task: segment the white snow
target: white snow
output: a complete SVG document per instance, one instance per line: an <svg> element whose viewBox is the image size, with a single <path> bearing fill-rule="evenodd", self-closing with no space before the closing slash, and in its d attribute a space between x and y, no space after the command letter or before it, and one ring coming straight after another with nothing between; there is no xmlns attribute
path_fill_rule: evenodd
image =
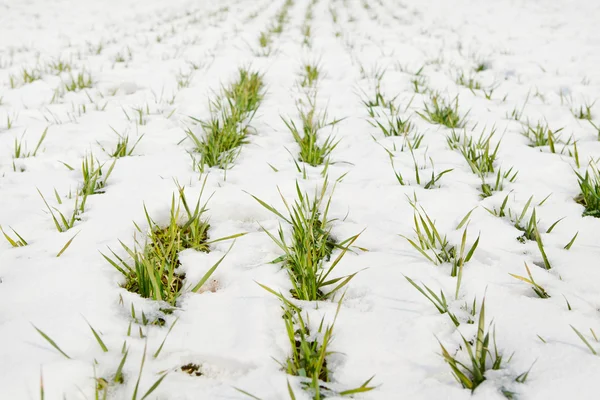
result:
<svg viewBox="0 0 600 400"><path fill-rule="evenodd" d="M335 238L346 238L365 230L355 244L366 249L347 253L335 271L336 277L360 271L350 283L336 323L329 362L333 385L341 390L356 387L373 375L374 390L354 396L358 399L503 399L502 388L513 391L518 399L595 399L600 391L600 357L593 355L568 325L574 325L599 352L590 330L600 333L598 310L600 306L600 219L582 216L583 208L572 199L580 193L574 170L585 171L588 161L600 157L599 134L588 121L576 119L570 109L594 103L600 92L600 2L580 0L517 1L431 0L316 0L311 24L312 46L303 46L302 28L309 0L295 0L281 35L274 35L271 54L259 55L258 35L270 27L285 1L91 0L6 0L0 3L0 224L9 235L18 232L30 244L15 249L0 235L0 399L40 399L40 375L46 399L94 399L95 377L111 376L120 364L123 342L129 347L124 384L110 386L109 399L131 399L147 342L147 354L138 399L166 371L170 372L149 399L243 399L237 387L265 400L288 399L287 379L301 400L311 396L278 366L290 352L278 299L257 285L257 281L284 293L292 287L286 272L271 261L282 254L260 227L275 231L279 221L247 193L283 209L278 187L285 198L294 201L296 181L310 193L323 184L322 167L307 167L306 180L292 162L299 150L281 117L299 120L295 102L305 95L297 84L303 62L318 62L324 75L318 80L318 109L343 120L330 130L341 141L332 154L328 173L330 183L347 173L335 189L330 210ZM140 339L136 322L128 338L132 306L153 320L163 305L120 288L123 278L102 256L110 248L121 254L119 240L132 246L136 224L147 229L143 205L158 222L167 220L176 181L185 186L187 197L196 200L203 175L194 170L184 129L202 132L190 117L207 119L210 100L244 65L264 73L266 95L252 124L254 131L231 169L207 171L211 238L243 233L214 275L213 290L184 294L164 327L142 326L146 339ZM449 148L445 138L451 130L418 117L429 97L414 92L411 81L420 67L427 86L449 100L458 95L460 113L466 115L466 132L475 137L495 125L494 145L502 136L497 165L519 171L517 180L487 199L479 198L479 180L458 151ZM441 355L438 340L453 353L477 332L463 307L485 297L487 322L495 322L497 346L509 363L488 375L474 393L460 387ZM462 232L455 227L471 209L467 244L481 238L472 260L466 264L458 300L449 265L433 266L399 235L413 237L413 209L407 200L414 196L453 244L460 244ZM380 90L398 103L425 138L415 155L421 165L433 160L436 172L451 169L431 191L414 184L412 158L399 137L386 137L370 123L361 98L374 92L374 73L385 70ZM112 161L102 148L113 148L118 138L114 131L141 139L132 156L118 159L103 194L91 196L82 218L68 232L57 232L38 192L64 213L72 209L81 180L80 165L84 156L92 154L102 162ZM552 270L540 268L541 257L536 242L518 243L520 233L507 220L492 216L484 208L498 208L509 192L509 206L519 212L532 195L536 204L552 194L536 211ZM543 122L578 141L580 169L571 157L531 147L521 132L524 121ZM83 70L93 78L92 88L74 92L63 92L72 75L43 72L40 80L21 85L23 69L41 68L56 60L70 61L74 78ZM230 242L215 243L210 254L184 251L180 259L190 281L198 280L229 248ZM405 280L404 275L444 293L462 322L458 329ZM490 99L455 83L460 71L495 89ZM303 304L313 320L333 321L336 303ZM538 299L528 285L508 275L525 275L524 261L551 298ZM45 127L48 133L35 157L13 159L15 140L21 140L32 153ZM396 146L394 164L413 185L403 187L395 179L386 150ZM33 325L47 333L70 358L66 359L35 331ZM200 364L203 375L197 378L179 371L187 363ZM100 333L109 350L102 352L85 320ZM179 318L157 359L152 357L175 319ZM136 107L151 111L142 125L137 124ZM600 127L600 101L591 107L593 122ZM514 109L523 110L521 122L506 118ZM525 384L513 381L534 364ZM565 217L549 235L544 233L556 219ZM74 241L59 258L55 256L77 232ZM480 61L490 68L478 73L471 72ZM562 249L578 231L578 237L570 250ZM189 78L189 87L177 84Z"/></svg>

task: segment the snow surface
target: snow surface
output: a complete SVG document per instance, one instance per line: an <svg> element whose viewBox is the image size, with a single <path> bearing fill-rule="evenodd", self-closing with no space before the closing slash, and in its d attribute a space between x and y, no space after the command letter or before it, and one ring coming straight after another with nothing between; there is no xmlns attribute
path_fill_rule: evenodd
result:
<svg viewBox="0 0 600 400"><path fill-rule="evenodd" d="M153 318L161 305L121 289L122 277L99 254L119 247L118 240L133 244L134 222L145 227L143 204L156 219L167 219L175 180L185 185L190 199L200 191L200 174L193 169L184 129L200 130L189 117L207 118L209 97L234 78L240 65L263 71L267 94L252 125L256 130L228 173L215 169L208 172L209 214L213 238L244 232L214 276L219 290L183 296L166 326L179 319L158 358L151 357L166 335L168 327L144 327L149 353L140 385L143 393L165 371L171 371L150 399L242 399L235 386L264 399L286 399L289 378L299 399L310 397L276 364L290 354L278 299L259 287L256 281L284 292L291 287L285 270L269 262L282 254L258 225L274 230L279 222L245 192L282 207L277 188L292 200L296 181L309 192L322 185L321 168L308 167L307 179L297 172L292 157L299 149L279 116L297 118L295 101L303 96L296 83L303 62L318 61L326 75L318 81L318 107L343 120L332 130L341 141L331 156L330 181L347 173L332 195L333 236L344 238L365 230L355 244L370 251L348 253L337 268L339 276L361 271L351 282L338 318L329 363L334 385L350 389L374 375L375 390L354 397L365 399L503 399L502 388L512 390L519 399L595 399L600 391L600 358L591 354L569 325L577 327L599 351L588 329L600 332L599 220L581 216L583 208L572 200L579 193L572 158L528 146L520 123L505 116L525 104L523 120L544 121L577 139L583 171L590 157L600 157L600 144L590 123L575 118L569 109L594 102L600 92L600 3L586 0L494 1L379 0L367 1L317 0L314 10L312 47L303 46L301 28L309 1L295 0L281 36L275 36L271 55L257 55L259 34L270 26L284 1L4 0L0 6L0 224L9 234L11 226L30 243L17 249L0 239L0 399L40 399L40 373L46 399L94 399L95 378L115 373L125 339L130 349L123 385L110 390L110 399L130 399L146 342L135 333L127 337L131 305ZM449 149L445 137L450 130L417 117L427 97L413 92L411 80L422 65L427 86L450 99L459 94L461 112L467 115L467 132L476 135L495 124L500 138L499 165L519 170L518 180L488 199L479 198L478 180L458 151ZM360 94L373 92L373 73L385 69L381 90L405 108L414 97L406 113L426 138L416 157L432 157L436 170L452 169L434 190L397 184L385 149L402 144L402 138L386 138L370 123ZM476 330L461 307L485 296L487 320L495 323L498 346L510 363L494 373L472 394L455 381L441 355L438 340L454 354L461 344L460 332L471 340ZM36 188L56 207L54 188L62 198L61 211L75 204L66 194L79 188L81 159L91 152L102 161L110 160L100 147L114 147L117 137L111 128L136 138L144 134L133 156L118 159L104 194L92 196L80 222L66 233L57 233ZM471 208L468 244L481 234L481 244L465 268L459 299L454 299L455 278L450 277L448 266L433 266L399 235L413 236L413 210L406 199L414 195L454 244L461 240L456 225ZM541 260L535 241L522 244L515 240L520 233L505 220L490 215L483 207L498 207L510 190L510 205L518 210L533 194L536 203L553 194L537 211L544 232L555 219L566 218L543 238L553 268L548 272L536 266ZM10 75L58 59L71 60L75 73L86 70L95 81L89 90L53 95L70 76L45 73L40 80L10 89ZM462 322L458 330L404 279L404 275L445 293ZM198 279L227 249L230 243L216 243L210 255L184 251L181 258L189 280ZM471 71L482 59L490 67L476 76L486 87L497 86L491 100L455 83L457 71ZM23 136L30 152L47 126L47 137L36 157L12 160L14 142ZM552 298L537 299L529 286L508 274L524 275L524 260ZM410 177L412 160L408 152L396 151L395 165ZM35 331L32 324L46 332L72 359L65 359ZM314 312L331 322L336 304L323 301ZM139 106L151 109L144 126L128 119ZM178 369L186 363L200 364L204 376L189 376ZM102 353L85 320L101 333L110 352ZM192 72L190 86L179 89L176 77ZM533 365L527 382L518 385L513 379ZM76 232L78 236L58 259L55 255ZM597 126L600 122L600 102L591 108ZM562 248L578 231L579 235L570 251ZM16 122L7 130L7 117ZM338 13L334 24L330 7ZM85 103L87 113L76 112Z"/></svg>

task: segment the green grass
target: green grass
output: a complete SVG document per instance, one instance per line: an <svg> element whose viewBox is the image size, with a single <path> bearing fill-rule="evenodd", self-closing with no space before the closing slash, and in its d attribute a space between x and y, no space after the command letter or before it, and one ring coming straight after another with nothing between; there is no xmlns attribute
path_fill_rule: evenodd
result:
<svg viewBox="0 0 600 400"><path fill-rule="evenodd" d="M495 172L495 164L501 140L494 146L491 145L491 140L496 132L496 128L492 128L489 134L485 134L485 128L479 139L475 140L463 133L462 139L454 130L451 136L446 138L450 148L458 149L466 160L473 173L481 177L487 174Z"/></svg>
<svg viewBox="0 0 600 400"><path fill-rule="evenodd" d="M328 185L326 180L322 187L311 199L307 194L302 192L297 182L296 193L297 197L292 205L281 195L282 200L285 206L288 216L286 216L275 208L256 197L251 196L265 208L278 217L291 227L291 239L285 239L283 227L280 225L276 235L263 228L276 245L282 250L283 254L273 262L282 262L282 266L287 272L292 284L291 294L296 299L310 301L330 299L352 279L356 273L334 279L330 276L341 260L360 235L360 233L340 242L336 242L330 234L332 227L328 215L331 197L325 198ZM340 249L339 254L331 261L335 249Z"/></svg>
<svg viewBox="0 0 600 400"><path fill-rule="evenodd" d="M458 327L460 324L460 322L454 313L450 312L448 308L448 304L444 293L441 289L439 296L428 287L426 285L420 286L411 279L405 275L406 280L418 291L426 298L431 302L440 314L447 314L455 326Z"/></svg>
<svg viewBox="0 0 600 400"><path fill-rule="evenodd" d="M431 177L424 177L421 171L424 168L417 163L412 147L409 147L413 161L414 168L413 168L416 184L421 186L425 189L434 189L439 187L438 182L444 175L453 171L453 169L447 169L436 174L432 160L430 158L431 166ZM411 184L400 171L396 169L393 160L393 156L390 152L390 162L396 178L401 185L411 185ZM417 144L420 144L421 136ZM409 146L413 145L408 141Z"/></svg>
<svg viewBox="0 0 600 400"><path fill-rule="evenodd" d="M291 349L291 353L285 361L278 363L287 374L302 378L302 386L311 395L314 400L318 400L336 396L344 397L373 390L375 387L369 385L373 377L372 377L356 388L341 391L333 389L329 384L331 380L331 372L328 366L328 357L333 353L330 349L333 338L333 332L343 299L343 295L338 302L335 315L332 323L326 325L323 317L315 329L312 325L309 316L303 317L301 309L279 293L263 285L259 285L279 298L282 302L283 315L287 336ZM288 382L288 392L292 400L296 398ZM257 400L257 397L238 389L242 393Z"/></svg>
<svg viewBox="0 0 600 400"><path fill-rule="evenodd" d="M591 103L593 104L588 104L582 105L578 108L575 108L571 109L571 111L575 118L582 120L592 121L592 117L591 108L594 106L595 102Z"/></svg>
<svg viewBox="0 0 600 400"><path fill-rule="evenodd" d="M11 74L9 76L9 85L12 90L19 86L23 84L29 84L41 79L41 71L37 68L22 68L20 76L16 76Z"/></svg>
<svg viewBox="0 0 600 400"><path fill-rule="evenodd" d="M173 195L171 204L170 219L166 226L160 225L153 220L145 209L146 218L149 228L145 242L141 244L136 241L133 249L119 242L132 261L126 261L111 250L113 258L103 255L110 264L123 274L126 280L122 286L129 291L137 293L143 297L166 302L174 306L178 298L184 291L189 290L184 286L185 275L179 268L179 252L185 249L191 249L202 252L210 252L209 244L238 237L243 234L234 235L210 241L208 239L208 231L210 226L205 218L206 204L201 205L202 194L206 183L205 179L196 205L192 209L186 198L183 187L178 187L178 202ZM223 255L206 273L199 282L192 286L190 290L194 292L198 291L209 278L224 258ZM142 230L136 225L138 231L143 234Z"/></svg>
<svg viewBox="0 0 600 400"><path fill-rule="evenodd" d="M24 132L20 139L16 138L14 140L13 151L12 158L15 159L33 157L37 156L38 152L46 137L48 130L47 126L42 133L35 147L33 152L28 151L26 143L23 141L25 133Z"/></svg>
<svg viewBox="0 0 600 400"><path fill-rule="evenodd" d="M580 190L580 194L575 199L576 202L584 207L583 216L590 216L600 218L600 173L596 164L590 163L588 168L584 174L574 171L577 177Z"/></svg>
<svg viewBox="0 0 600 400"><path fill-rule="evenodd" d="M287 120L281 117L299 147L300 151L298 159L314 167L324 164L328 159L332 151L335 149L339 142L333 135L329 135L323 141L320 137L319 131L323 128L337 124L340 120L327 121L327 112L318 115L315 107L314 100L310 100L310 110L306 111L299 108L299 112L302 125L299 128L292 119Z"/></svg>
<svg viewBox="0 0 600 400"><path fill-rule="evenodd" d="M18 233L12 228L10 228L15 236L11 237L10 235L5 232L1 225L0 226L0 230L8 243L14 248L21 247L28 245L28 242Z"/></svg>
<svg viewBox="0 0 600 400"><path fill-rule="evenodd" d="M116 144L113 150L107 151L103 148L102 148L110 157L117 158L132 156L135 149L144 136L144 134L140 135L135 142L131 141L130 143L130 136L127 134L119 134L115 129L111 128L117 135L118 139Z"/></svg>
<svg viewBox="0 0 600 400"><path fill-rule="evenodd" d="M320 76L320 67L318 64L307 63L303 65L301 77L302 78L301 83L301 87L309 87L314 88Z"/></svg>
<svg viewBox="0 0 600 400"><path fill-rule="evenodd" d="M60 59L56 59L51 61L47 64L47 68L51 73L55 75L59 75L65 72L70 72L72 69L72 63L68 61Z"/></svg>
<svg viewBox="0 0 600 400"><path fill-rule="evenodd" d="M538 122L536 126L527 125L526 128L522 133L522 134L529 139L529 146L534 147L538 147L549 146L552 153L555 153L555 145L561 137L556 134L563 130L563 128L556 130L551 130L547 124L543 124Z"/></svg>
<svg viewBox="0 0 600 400"><path fill-rule="evenodd" d="M598 126L591 121L589 121L590 123L597 132L597 136L596 136L598 141L600 141L600 126Z"/></svg>
<svg viewBox="0 0 600 400"><path fill-rule="evenodd" d="M482 90L482 85L472 76L468 76L470 77L465 76L464 72L461 72L456 79L456 83L469 89L472 91L477 90Z"/></svg>
<svg viewBox="0 0 600 400"><path fill-rule="evenodd" d="M451 264L451 277L457 277L456 290L455 296L458 298L462 277L464 265L470 261L479 244L480 236L469 246L467 246L467 226L463 231L460 245L453 245L448 242L446 235L442 236L437 228L435 221L431 219L422 207L419 209L416 204L411 202L414 209L414 214L413 218L415 238L413 239L403 235L399 235L405 239L423 256L428 260L435 265ZM466 224L470 213L470 211L456 228L459 229Z"/></svg>
<svg viewBox="0 0 600 400"><path fill-rule="evenodd" d="M56 228L58 232L65 232L70 229L74 226L76 222L81 220L80 216L84 211L84 204L85 198L81 203L78 195L76 197L73 209L71 213L67 213L66 215L57 208L55 207L50 207L50 206L40 191L37 189L47 209L50 214Z"/></svg>
<svg viewBox="0 0 600 400"><path fill-rule="evenodd" d="M186 133L189 139L193 142L195 147L194 151L200 155L200 159L196 164L198 169L203 172L205 167L217 167L225 170L234 162L240 152L240 146L246 143L249 132L249 125L257 110L264 96L262 75L243 68L238 71L238 79L229 86L223 90L222 97L211 103L211 117L207 120L193 119L201 124L204 135L198 136L188 129Z"/></svg>
<svg viewBox="0 0 600 400"><path fill-rule="evenodd" d="M582 342L583 342L593 355L598 355L598 353L590 343L581 332L571 325L570 325L572 329ZM595 342L598 344L599 340L597 336L594 331L590 327L590 331Z"/></svg>
<svg viewBox="0 0 600 400"><path fill-rule="evenodd" d="M521 276L513 274L509 274L509 275L530 285L532 290L540 298L550 298L550 296L547 292L543 287L536 283L534 279L527 263L525 263L525 266L528 277Z"/></svg>
<svg viewBox="0 0 600 400"><path fill-rule="evenodd" d="M464 124L464 117L460 116L458 108L459 108L458 97L449 102L446 101L437 94L430 95L430 104L426 103L423 112L418 112L416 113L429 123L443 125L449 128L461 128Z"/></svg>
<svg viewBox="0 0 600 400"><path fill-rule="evenodd" d="M485 323L485 300L481 304L477 333L473 341L469 341L465 337L461 335L464 346L461 347L466 357L461 357L457 355L453 355L440 343L443 358L449 366L454 377L464 388L474 391L478 386L486 380L486 372L489 370L500 370L503 365L504 358L498 351L496 344L495 329L491 341L490 334L491 325L486 332ZM491 351L492 342L495 350Z"/></svg>
<svg viewBox="0 0 600 400"><path fill-rule="evenodd" d="M289 10L294 3L294 0L286 0L286 1L280 10L277 14L275 18L275 22L270 29L270 33L281 34L286 23L287 22L287 18Z"/></svg>
<svg viewBox="0 0 600 400"><path fill-rule="evenodd" d="M78 72L76 76L70 75L70 82L65 83L64 86L66 91L71 92L79 91L84 89L91 88L93 84L93 81L90 73L84 70L85 71Z"/></svg>
<svg viewBox="0 0 600 400"><path fill-rule="evenodd" d="M411 82L414 92L418 94L423 93L425 92L426 88L426 78L423 76L418 76L418 75L411 79Z"/></svg>
<svg viewBox="0 0 600 400"><path fill-rule="evenodd" d="M259 36L259 44L262 49L266 48L270 45L272 41L269 35L269 32L261 32Z"/></svg>
<svg viewBox="0 0 600 400"><path fill-rule="evenodd" d="M534 196L530 197L520 212L515 211L507 206L510 194L507 194L499 208L489 209L484 207L488 212L497 217L506 219L518 230L522 232L520 236L516 238L519 242L524 243L527 241L537 241L539 238L539 230L538 226L539 220L536 213L535 207L533 207L528 219L526 217ZM564 218L560 218L552 223L544 233L551 233L553 230ZM538 204L540 206L550 197L548 196Z"/></svg>
<svg viewBox="0 0 600 400"><path fill-rule="evenodd" d="M497 170L496 176L492 175L493 180L488 180L485 176L481 176L480 197L485 198L492 196L494 192L505 190L504 189L507 183L513 183L517 180L518 172L512 167L507 170L503 171L500 167Z"/></svg>
<svg viewBox="0 0 600 400"><path fill-rule="evenodd" d="M82 185L79 191L80 196L84 197L96 194L104 193L108 179L113 170L117 160L113 161L105 172L103 172L104 163L102 164L91 154L88 156L84 157L81 167L82 181Z"/></svg>

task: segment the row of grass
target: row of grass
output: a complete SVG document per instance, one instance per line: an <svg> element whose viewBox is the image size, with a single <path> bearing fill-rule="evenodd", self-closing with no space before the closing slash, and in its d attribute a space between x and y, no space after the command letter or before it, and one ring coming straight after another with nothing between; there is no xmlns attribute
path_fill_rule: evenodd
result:
<svg viewBox="0 0 600 400"><path fill-rule="evenodd" d="M358 387L342 391L336 390L330 385L331 373L328 367L328 356L332 353L330 347L333 337L333 329L344 298L343 293L338 297L336 314L331 324L325 324L323 317L318 324L311 323L308 313L303 311L298 301L334 301L336 294L341 293L357 273L333 278L332 274L344 256L361 234L354 235L340 242L334 240L331 234L331 221L327 217L331 201L331 194L327 198L328 184L326 179L321 187L312 198L302 191L296 182L296 197L293 203L280 194L286 211L281 211L253 195L256 201L286 224L291 231L289 241L285 237L284 228L280 225L276 234L263 229L284 254L272 261L281 263L288 275L292 288L287 296L266 286L260 285L266 290L280 299L282 303L283 317L291 350L290 356L279 364L287 374L301 378L301 386L309 392L313 399L321 399L333 396L347 396L371 390L370 379ZM289 397L296 398L293 390L288 382ZM256 399L255 395L239 390L243 393ZM340 253L332 260L336 249Z"/></svg>
<svg viewBox="0 0 600 400"><path fill-rule="evenodd" d="M241 145L247 143L249 134L251 130L250 125L264 96L264 89L263 76L246 68L241 68L238 72L238 79L223 89L220 97L210 103L210 118L206 120L194 118L192 119L200 124L203 130L202 135L197 135L190 128L186 132L188 137L194 144L194 152L199 155L199 159L194 161L195 167L202 173L206 167L217 167L221 169L228 169L233 164L239 153Z"/></svg>

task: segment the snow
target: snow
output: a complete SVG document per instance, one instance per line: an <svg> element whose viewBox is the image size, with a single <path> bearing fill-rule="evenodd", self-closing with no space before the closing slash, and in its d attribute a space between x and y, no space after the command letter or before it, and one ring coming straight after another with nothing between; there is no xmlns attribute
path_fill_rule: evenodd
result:
<svg viewBox="0 0 600 400"><path fill-rule="evenodd" d="M504 399L501 389L512 390L519 399L589 399L598 397L600 362L568 326L574 325L598 349L589 329L599 332L600 283L598 219L582 216L583 208L572 199L580 192L574 170L584 171L589 159L600 157L600 143L592 124L575 118L570 109L595 102L600 92L600 3L580 0L515 1L317 0L314 7L312 47L302 46L302 28L309 0L295 0L281 35L273 37L273 51L267 56L258 55L258 36L272 24L284 1L93 0L6 0L0 4L0 224L9 235L13 227L30 245L14 248L0 236L0 399L40 399L40 375L46 399L94 399L95 377L111 376L119 365L124 340L129 348L124 384L110 386L109 399L131 399L146 344L147 352L138 398L166 371L170 372L149 399L243 399L237 387L265 400L288 398L287 379L300 399L310 399L297 378L288 376L278 365L290 354L279 300L256 284L260 283L285 293L292 287L286 272L270 262L282 254L260 227L274 232L280 221L247 193L283 209L278 187L286 199L294 199L296 182L311 194L323 184L322 167L307 167L306 180L292 162L299 149L281 118L299 119L296 103L305 93L297 84L303 62L318 62L324 72L317 84L317 108L342 121L330 130L341 141L332 154L328 174L330 183L347 173L336 185L330 210L334 238L347 238L364 230L355 245L369 250L348 252L336 269L336 277L360 271L350 283L336 323L329 362L334 387L343 390L357 386L373 375L374 390L354 396L361 399ZM205 198L209 198L210 236L216 238L244 232L216 271L212 290L183 294L165 326L141 326L148 339L140 339L136 322L128 338L132 305L153 321L165 306L119 287L124 278L99 254L120 250L119 240L132 246L136 224L147 229L144 206L158 223L167 221L176 181L185 186L187 198L196 199L204 177L193 168L185 129L202 132L191 118L208 118L210 98L234 78L241 65L264 72L267 93L252 124L255 131L230 170L209 169ZM467 119L466 133L475 136L495 125L494 144L502 136L497 165L519 171L517 180L487 199L479 198L479 182L460 153L446 145L449 129L418 117L428 96L413 92L412 75L421 68L427 86L449 100L459 95L459 110ZM456 382L440 353L439 341L453 353L477 332L463 306L485 298L487 323L494 322L499 351L512 360L499 371L491 371L473 394ZM433 159L436 172L454 169L439 180L439 187L428 191L415 184L410 153L399 151L403 139L385 136L370 124L361 96L374 93L374 72L384 70L381 92L398 103L425 138L415 155L421 165ZM399 235L413 236L413 209L406 199L414 196L453 244L460 244L462 230L455 227L471 209L467 244L481 238L472 260L466 264L458 300L449 265L433 266ZM132 156L118 159L103 194L91 196L81 221L65 233L57 232L38 192L64 213L72 209L83 157L93 153L102 163L112 160L101 148L113 148L118 138L114 131L141 139ZM483 208L498 208L508 193L510 209L521 210L531 195L536 203L553 194L536 210L544 233L556 219L564 218L551 233L541 235L553 269L543 270L537 243L514 240L520 233L505 219L494 217ZM570 156L530 147L521 132L523 121L543 121L578 141L581 169ZM44 72L40 80L11 88L9 76L62 59L72 62L74 75L85 70L94 79L91 89L60 93L70 75ZM189 280L196 281L229 249L230 242L218 242L209 254L184 251L180 260ZM458 329L407 282L404 276L446 293L451 310L463 321ZM312 320L334 321L335 302L302 303ZM495 89L490 100L454 82L460 71ZM525 275L524 261L551 298L538 299L528 285L508 275ZM22 138L32 153L46 126L48 134L35 157L12 160L15 140ZM413 185L401 186L394 176L386 150L396 145L394 164ZM70 358L66 359L35 331L33 325L47 333ZM189 363L201 365L202 377L188 376L179 367ZM109 350L103 353L85 320L101 335ZM143 126L137 123L134 109L149 107ZM524 109L521 122L506 118L514 109ZM600 124L600 102L591 107L594 123ZM533 365L525 384L513 380ZM470 72L482 60L490 68L476 74ZM177 319L158 358L152 357ZM56 253L77 233L74 241L59 258ZM570 250L563 249L577 231L579 236ZM190 76L188 88L177 84ZM56 203L55 189L64 204Z"/></svg>

